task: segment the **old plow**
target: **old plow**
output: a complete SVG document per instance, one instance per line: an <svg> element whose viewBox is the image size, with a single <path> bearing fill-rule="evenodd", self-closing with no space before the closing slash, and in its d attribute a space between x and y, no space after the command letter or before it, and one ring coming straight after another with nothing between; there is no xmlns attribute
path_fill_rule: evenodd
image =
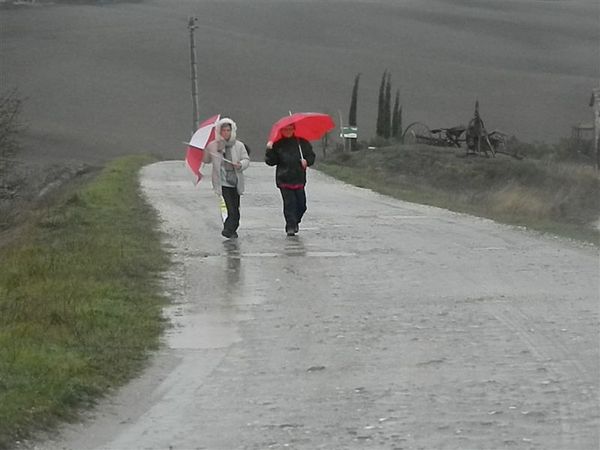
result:
<svg viewBox="0 0 600 450"><path fill-rule="evenodd" d="M474 116L469 122L467 126L461 125L448 128L439 128L431 129L425 124L421 122L414 122L408 125L404 131L402 137L403 144L422 144L445 147L460 148L466 148L466 155L482 155L487 157L494 156L498 153L502 153L520 159L518 155L507 152L508 135L498 130L488 131L479 113L479 102L476 100Z"/></svg>

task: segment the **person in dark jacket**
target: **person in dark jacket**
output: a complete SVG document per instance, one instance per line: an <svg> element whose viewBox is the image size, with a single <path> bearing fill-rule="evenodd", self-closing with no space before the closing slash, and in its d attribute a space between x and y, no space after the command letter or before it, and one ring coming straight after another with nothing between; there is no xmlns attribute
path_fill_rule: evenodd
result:
<svg viewBox="0 0 600 450"><path fill-rule="evenodd" d="M305 188L307 167L313 165L315 160L315 154L310 143L305 139L295 136L295 129L293 125L289 125L281 130L282 138L274 142L268 142L265 157L266 164L270 166L276 166L276 185L280 190L283 202L283 212L286 224L285 231L288 236L294 236L299 230L299 225L307 208Z"/></svg>

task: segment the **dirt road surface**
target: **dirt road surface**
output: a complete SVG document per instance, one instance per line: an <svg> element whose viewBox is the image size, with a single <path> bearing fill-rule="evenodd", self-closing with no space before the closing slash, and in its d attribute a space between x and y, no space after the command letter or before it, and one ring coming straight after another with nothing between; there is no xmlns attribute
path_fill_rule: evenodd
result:
<svg viewBox="0 0 600 450"><path fill-rule="evenodd" d="M280 198L273 181L273 169L256 163L248 171L248 192L242 199L242 224L238 241L221 239L219 207L207 181L194 188L183 162L173 161L146 166L141 175L143 190L164 221L165 243L172 247L173 264L164 284L173 301L167 312L174 325L166 334L164 347L146 374L103 403L86 423L67 427L60 441L46 442L36 448L81 450L182 449L527 449L586 450L599 448L599 387L598 252L595 248L435 208L402 202L338 182L316 171L309 171L308 199L309 209L297 238L284 236Z"/></svg>

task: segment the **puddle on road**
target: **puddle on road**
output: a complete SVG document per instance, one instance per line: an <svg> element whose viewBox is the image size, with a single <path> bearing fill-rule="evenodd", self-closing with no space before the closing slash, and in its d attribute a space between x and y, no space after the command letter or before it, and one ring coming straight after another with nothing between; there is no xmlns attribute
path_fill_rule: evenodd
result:
<svg viewBox="0 0 600 450"><path fill-rule="evenodd" d="M344 252L322 251L308 251L307 253L306 251L306 256L313 257L343 257L356 256L356 254L354 253L348 252Z"/></svg>
<svg viewBox="0 0 600 450"><path fill-rule="evenodd" d="M291 256L323 257L347 257L356 256L356 253L350 252L319 251L307 251L300 249L291 249L291 248L281 253L273 252L250 252L241 254L236 257L240 259L247 258L273 258ZM223 255L202 255L203 258L210 259L219 259L223 258Z"/></svg>
<svg viewBox="0 0 600 450"><path fill-rule="evenodd" d="M205 268L212 273L212 280L218 286L212 294L217 301L208 303L206 298L199 297L201 287L193 280L187 280L183 289L183 280L174 279L173 284L181 284L179 303L175 303L164 309L163 313L172 325L165 333L166 344L172 349L185 350L196 350L225 348L241 341L238 322L251 319L246 312L249 306L262 303L265 299L260 288L261 277L254 273L254 268L259 266L256 262L245 265L244 260L259 258L292 258L296 257L323 258L335 258L357 256L351 252L319 250L307 250L302 240L297 237L285 239L283 248L278 251L244 252L238 240L223 241L223 252L216 253L196 252L186 252L185 264L191 272L205 261L210 262ZM185 276L186 270L182 270L179 276ZM240 289L243 284L250 289Z"/></svg>
<svg viewBox="0 0 600 450"><path fill-rule="evenodd" d="M171 349L184 349L188 350L199 349L214 349L227 347L241 340L234 322L235 319L228 315L220 314L197 314L183 313L180 308L169 308L165 311L165 315L174 326L165 333L167 344Z"/></svg>
<svg viewBox="0 0 600 450"><path fill-rule="evenodd" d="M426 219L437 218L433 216L419 215L377 215L374 217L384 219Z"/></svg>

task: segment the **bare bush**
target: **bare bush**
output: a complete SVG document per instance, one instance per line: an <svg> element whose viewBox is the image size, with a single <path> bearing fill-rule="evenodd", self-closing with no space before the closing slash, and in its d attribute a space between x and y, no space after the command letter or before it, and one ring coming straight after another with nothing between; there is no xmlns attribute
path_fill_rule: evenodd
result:
<svg viewBox="0 0 600 450"><path fill-rule="evenodd" d="M23 101L19 96L17 90L13 90L0 94L0 158L6 158L13 154L18 148L18 136L24 127L20 117Z"/></svg>

